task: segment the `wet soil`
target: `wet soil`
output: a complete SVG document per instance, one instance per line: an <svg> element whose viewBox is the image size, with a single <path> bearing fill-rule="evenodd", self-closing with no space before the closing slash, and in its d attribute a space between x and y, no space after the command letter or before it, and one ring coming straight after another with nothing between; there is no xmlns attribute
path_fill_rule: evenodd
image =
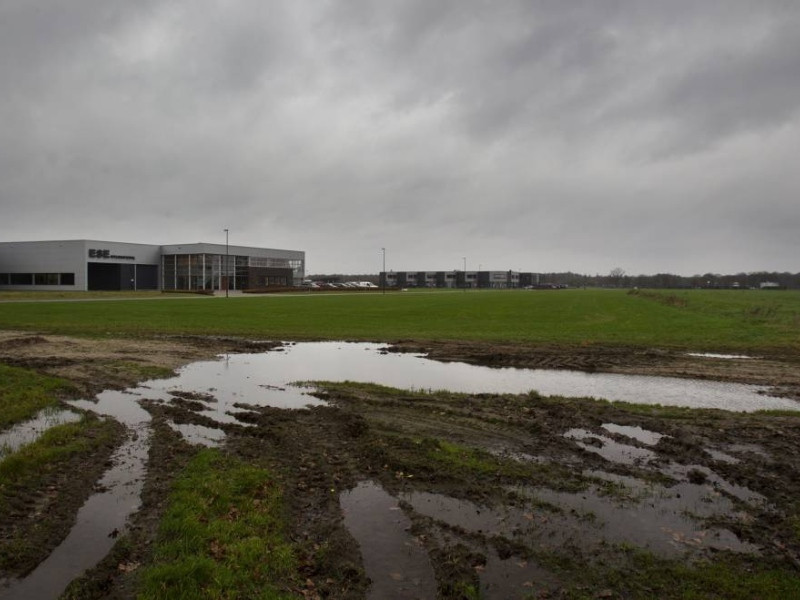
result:
<svg viewBox="0 0 800 600"><path fill-rule="evenodd" d="M278 471L287 494L294 541L300 550L306 587L296 592L307 598L364 598L374 590L401 589L412 596L427 583L393 570L369 572L373 551L346 522L358 518L358 492L366 490L385 504L393 500L412 525L384 544L425 548L430 559L438 598L463 598L479 588L486 598L569 597L578 587L610 589L609 597L651 597L651 592L619 581L619 574L632 568L630 547L638 547L661 560L687 564L700 560L741 560L746 568L756 570L766 565L792 575L800 564L800 537L790 524L796 516L800 479L792 460L800 448L800 418L677 409L638 409L585 400L493 395L419 394L360 384L334 384L319 393L330 405L292 411L254 406L240 418L251 426L222 425L228 434L227 451ZM182 404L167 408L170 418L201 424L204 418ZM386 524L373 526L385 536L395 528L399 516L385 507ZM614 454L618 447L646 454L646 460L628 460ZM677 597L659 589L659 597ZM585 431L579 439L569 432Z"/></svg>
<svg viewBox="0 0 800 600"><path fill-rule="evenodd" d="M534 394L518 396L408 393L369 385L335 384L316 394L329 404L301 410L249 406L238 418L247 424L218 424L198 412L210 398L179 394L171 404L145 403L153 418L149 466L140 509L109 555L68 589L67 598L134 598L140 566L153 560L151 549L172 481L196 451L167 422L220 428L226 432L225 451L278 472L288 501L287 520L300 557L302 586L293 591L305 598L365 598L371 591L370 582L386 577L402 584L403 573L369 573L364 548L346 523L342 498L368 488L397 500L388 511L400 511L410 525L400 529L400 542L427 550L439 598L465 598L480 592L487 598L566 597L671 597L661 589L647 591L634 575L632 546L651 553L659 560L691 564L698 560L727 561L753 572L765 566L790 575L800 572L800 475L794 460L800 450L800 417L652 407L645 408L574 399L541 398ZM221 353L269 348L272 344L212 338L149 340L94 340L0 332L0 361L73 380L82 395L127 387L154 374ZM685 356L672 351L596 348L536 348L497 344L399 342L394 351L429 352L433 358L496 366L540 367L693 377L772 385L797 393L800 375L795 357L775 356L747 362ZM12 566L5 573L18 575L30 570L63 536L114 449L108 448L19 500L20 511L0 517L0 530L23 527L50 496L71 497L49 522L36 522L46 530L42 553ZM648 539L626 538L619 507L629 507L631 515L669 513L669 524L653 528ZM632 460L616 460L615 450Z"/></svg>
<svg viewBox="0 0 800 600"><path fill-rule="evenodd" d="M131 599L137 596L137 578L140 566L153 560L152 549L158 529L160 519L165 509L173 480L196 452L197 448L188 444L166 424L164 415L159 406L147 405L148 410L153 414L148 473L142 493L140 510L135 514L125 534L118 541L106 558L73 582L62 596L64 600L113 599Z"/></svg>
<svg viewBox="0 0 800 600"><path fill-rule="evenodd" d="M0 491L9 501L0 512L0 581L24 576L36 567L69 532L73 524L78 510L92 493L96 482L107 467L111 454L124 437L124 427L114 421L95 420L87 429L87 438L102 438L102 442L96 447L93 453L82 452L74 455L69 460L47 468L40 474L24 479L22 483L9 490L6 484L0 483Z"/></svg>

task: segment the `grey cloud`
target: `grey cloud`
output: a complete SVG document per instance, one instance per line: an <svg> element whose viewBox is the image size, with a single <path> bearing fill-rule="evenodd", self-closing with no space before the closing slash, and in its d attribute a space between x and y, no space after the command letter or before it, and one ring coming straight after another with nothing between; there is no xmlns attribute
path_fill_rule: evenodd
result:
<svg viewBox="0 0 800 600"><path fill-rule="evenodd" d="M228 227L240 243L306 248L312 270L375 270L377 248L389 247L395 266L455 268L464 254L483 266L604 271L619 265L631 272L691 268L693 258L707 257L712 271L743 264L780 268L789 265L797 179L788 163L797 152L800 46L795 35L800 7L785 2L487 2L479 0L298 3L252 2L151 2L143 3L78 2L66 7L7 1L0 9L0 136L0 236L7 238L84 237L101 228L110 237L142 241L196 241Z"/></svg>

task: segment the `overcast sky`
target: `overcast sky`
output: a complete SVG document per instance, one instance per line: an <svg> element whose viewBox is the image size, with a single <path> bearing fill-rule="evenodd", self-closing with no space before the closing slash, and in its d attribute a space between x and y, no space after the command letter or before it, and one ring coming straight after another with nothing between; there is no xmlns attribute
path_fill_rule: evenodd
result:
<svg viewBox="0 0 800 600"><path fill-rule="evenodd" d="M378 272L385 246L388 270L436 270L466 268L605 273L618 266L630 274L665 272L685 274L763 270L800 271L800 4L797 0L577 1L375 0L283 1L0 1L0 240L91 239L153 243L223 242L228 227L232 244L306 250L308 272Z"/></svg>

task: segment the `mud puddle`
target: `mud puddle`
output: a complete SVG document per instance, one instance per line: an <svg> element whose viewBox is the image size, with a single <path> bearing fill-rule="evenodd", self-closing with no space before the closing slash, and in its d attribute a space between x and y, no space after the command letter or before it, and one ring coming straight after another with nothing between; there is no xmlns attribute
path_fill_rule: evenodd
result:
<svg viewBox="0 0 800 600"><path fill-rule="evenodd" d="M721 491L741 501L755 506L765 504L767 500L764 496L745 487L727 482L707 466L696 464L682 464L661 459L655 451L623 443L604 436L582 429L573 428L564 433L564 437L571 440L583 450L597 454L610 463L635 466L656 471L680 482L687 481L703 485L712 490L718 497ZM638 435L640 429L650 446L655 444L649 436L655 436L659 439L667 436L637 428L623 428L619 426L609 427L610 424L603 424L605 430L622 429L634 435ZM737 464L738 459L719 451L710 451L704 448L704 452L716 460L730 464ZM706 497L705 502L712 502Z"/></svg>
<svg viewBox="0 0 800 600"><path fill-rule="evenodd" d="M738 464L742 461L741 460L723 451L712 448L705 448L704 451L707 454L714 460L733 465Z"/></svg>
<svg viewBox="0 0 800 600"><path fill-rule="evenodd" d="M758 554L761 547L739 539L730 529L707 525L704 521L712 517L728 515L734 511L734 503L716 492L713 487L681 482L669 488L650 486L638 480L627 477L623 484L628 494L637 500L627 502L619 497L604 495L600 487L575 494L543 489L524 490L531 498L558 506L572 517L571 522L559 524L575 536L569 541L581 544L584 549L593 546L598 549L605 543L618 543L633 544L661 556L670 557L682 555L692 550L713 549L749 554Z"/></svg>
<svg viewBox="0 0 800 600"><path fill-rule="evenodd" d="M371 599L437 598L435 575L428 554L421 541L410 533L413 528L411 521L402 511L397 498L389 494L373 481L359 483L354 489L341 493L340 499L345 525L360 546L367 575L372 581L367 597ZM474 540L458 540L481 552L481 556L472 567L479 578L482 598L506 597L515 591L521 594L533 587L533 583L552 579L549 572L528 560L517 558L501 558L497 551L490 547L476 545ZM462 502L458 507L464 510L466 523L473 527L485 525L487 531L495 525L495 518L484 511L488 518L475 520L483 511ZM417 511L417 505L426 503L426 496L437 497L432 494L401 494L400 500L411 503L412 511ZM444 547L456 541L452 533L432 530L425 532ZM452 517L453 506L444 508Z"/></svg>
<svg viewBox="0 0 800 600"><path fill-rule="evenodd" d="M657 444L666 435L647 430L639 426L628 426L611 423L605 423L600 426L609 432L619 434L636 440L646 445L652 446Z"/></svg>
<svg viewBox="0 0 800 600"><path fill-rule="evenodd" d="M418 513L453 528L490 538L498 536L537 550L555 551L567 546L579 547L585 552L599 551L603 546L612 543L634 544L662 556L670 557L683 554L690 550L713 549L744 553L759 553L759 546L741 540L729 529L705 524L705 519L727 515L734 512L735 505L730 499L718 493L712 485L696 485L685 481L668 488L633 478L595 471L592 476L614 483L614 493L610 495L607 488L597 485L578 493L560 492L545 488L516 487L509 490L530 500L521 506L505 505L499 508L479 505L473 502L430 492L412 492L400 496Z"/></svg>
<svg viewBox="0 0 800 600"><path fill-rule="evenodd" d="M419 581L417 566L405 566L404 560L422 561L420 541L408 531L423 532L420 537L436 542L446 555L454 547L471 548L474 572L484 597L526 597L533 590L547 590L558 577L533 558L538 553L562 552L567 548L577 556L589 557L614 545L634 545L666 559L706 555L710 550L757 556L762 547L741 538L713 519L748 518L744 513L738 513L735 500L720 492L720 488L751 503L762 503L765 498L744 488L735 488L705 468L708 478L703 484L687 481L687 472L702 467L675 465L669 472L682 479L670 487L637 478L600 471L588 471L584 474L598 482L578 493L558 491L544 487L512 486L506 489L517 501L483 504L430 491L414 490L399 493L396 498L373 482L365 482L340 495L345 525L360 545L367 574L373 582L369 598L420 597L419 591L395 587L409 580ZM399 512L402 505L416 524L412 529L406 517Z"/></svg>
<svg viewBox="0 0 800 600"><path fill-rule="evenodd" d="M55 426L80 421L81 415L72 411L54 408L46 408L39 412L34 418L14 426L7 430L0 433L0 460L24 446L34 442L49 429Z"/></svg>
<svg viewBox="0 0 800 600"><path fill-rule="evenodd" d="M23 579L10 582L9 586L0 590L0 599L36 599L57 598L71 581L99 562L113 546L117 537L124 532L128 519L140 506L142 489L146 472L150 433L150 414L135 402L118 402L117 392L105 392L98 395L95 401L79 400L68 402L72 406L116 419L128 427L128 438L113 454L110 467L95 484L95 491L80 508L76 521L67 536L38 567Z"/></svg>
<svg viewBox="0 0 800 600"><path fill-rule="evenodd" d="M181 368L175 378L149 381L125 392L114 392L119 403L141 399L170 403L177 397L190 398L195 412L220 424L246 424L236 416L248 412L247 406L267 406L292 409L324 404L310 394L311 390L292 383L306 381L356 381L412 390L444 390L467 393L526 393L533 390L543 395L584 397L640 403L746 411L765 409L800 410L800 404L792 400L767 396L763 387L742 384L672 378L542 369L495 368L455 362L441 362L413 354L386 352L384 345L364 343L318 342L288 344L279 351L254 354L226 355L215 361L196 362Z"/></svg>
<svg viewBox="0 0 800 600"><path fill-rule="evenodd" d="M572 440L581 448L589 452L596 453L608 461L628 465L638 465L656 460L657 454L650 450L618 442L606 436L595 434L584 429L573 428L563 434L565 438Z"/></svg>
<svg viewBox="0 0 800 600"><path fill-rule="evenodd" d="M226 435L223 430L200 425L186 424L179 424L171 421L167 421L167 425L182 436L185 440L192 444L208 447L219 447L224 440Z"/></svg>
<svg viewBox="0 0 800 600"><path fill-rule="evenodd" d="M11 600L41 600L59 597L71 581L103 559L113 546L117 538L125 529L128 518L139 508L141 491L143 486L149 445L149 428L143 423L131 430L128 440L112 456L112 466L95 485L96 491L79 510L76 522L65 539L36 569L23 579L11 582L9 587L0 589L0 598Z"/></svg>
<svg viewBox="0 0 800 600"><path fill-rule="evenodd" d="M727 360L756 360L759 358L748 355L730 354L726 354L702 352L688 352L685 356L704 358L713 358Z"/></svg>
<svg viewBox="0 0 800 600"><path fill-rule="evenodd" d="M402 512L396 499L373 482L361 482L353 489L340 494L340 503L344 516L345 525L360 546L364 569L371 581L367 597L374 600L387 600L426 599L436 597L436 582L435 575L427 554L420 541L410 534L411 522Z"/></svg>

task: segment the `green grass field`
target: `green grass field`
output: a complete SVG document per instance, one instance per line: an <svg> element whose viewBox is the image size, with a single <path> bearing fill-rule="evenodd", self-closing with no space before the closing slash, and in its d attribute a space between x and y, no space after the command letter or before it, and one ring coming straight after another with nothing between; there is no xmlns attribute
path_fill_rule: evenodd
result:
<svg viewBox="0 0 800 600"><path fill-rule="evenodd" d="M451 339L532 343L621 345L675 347L712 350L766 350L795 351L800 349L800 291L671 291L631 293L625 290L576 289L552 291L489 291L331 295L315 294L259 297L122 300L95 302L17 302L0 304L0 328L96 336L146 336L164 334L214 334L246 336L264 339L346 339L350 340Z"/></svg>

